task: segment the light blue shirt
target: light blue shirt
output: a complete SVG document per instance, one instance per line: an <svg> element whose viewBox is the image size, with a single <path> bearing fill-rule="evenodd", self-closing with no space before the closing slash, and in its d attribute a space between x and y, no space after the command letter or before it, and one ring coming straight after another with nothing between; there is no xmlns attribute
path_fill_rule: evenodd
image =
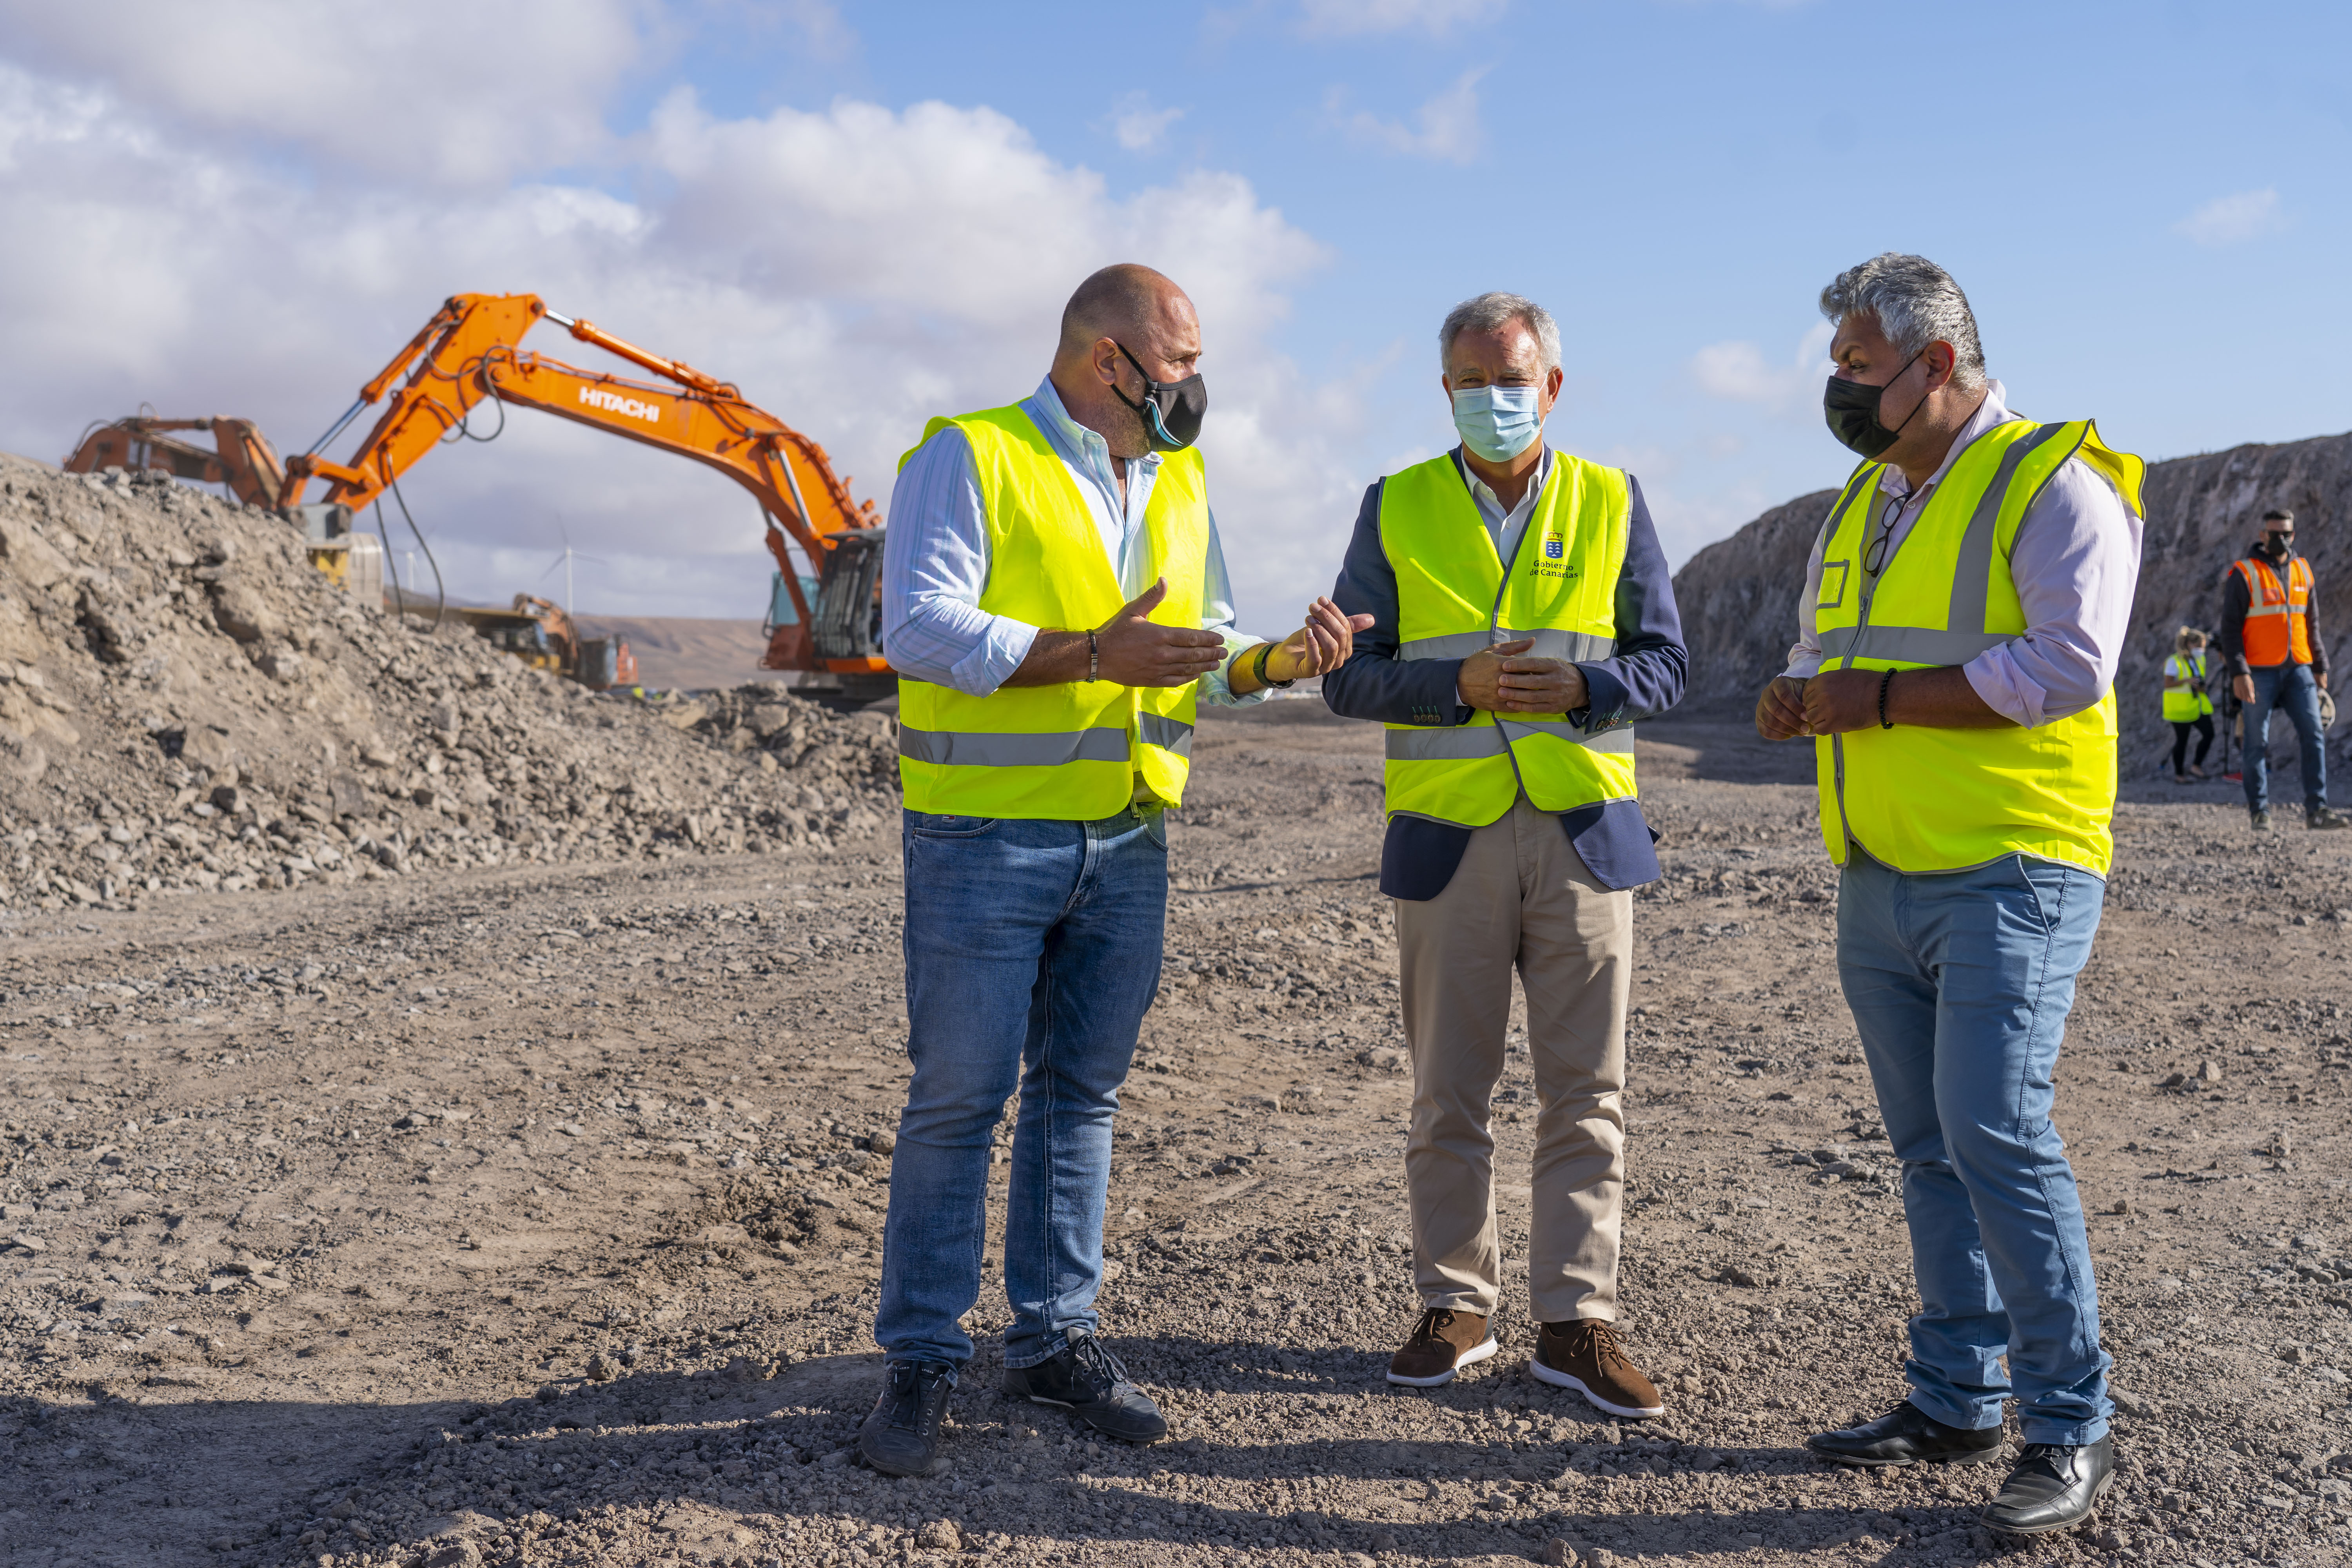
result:
<svg viewBox="0 0 2352 1568"><path fill-rule="evenodd" d="M1505 509L1496 492L1470 467L1458 451L1456 461L1496 550L1507 571L1513 562L1515 553L1539 494L1548 482L1553 450L1545 445L1538 465L1517 505Z"/></svg>
<svg viewBox="0 0 2352 1568"><path fill-rule="evenodd" d="M991 567L988 530L970 445L962 431L949 426L924 443L899 471L888 507L882 586L885 656L901 673L981 697L995 691L1022 664L1040 627L978 608ZM1087 504L1123 592L1131 599L1150 586L1144 558L1142 521L1161 459L1159 453L1128 460L1124 509L1104 437L1071 419L1048 377L1020 406L1037 425L1066 466ZM1234 655L1269 640L1236 631L1230 584L1212 511L1203 585L1202 628L1218 633L1227 645L1226 662L1198 680L1198 697L1212 703L1235 705L1263 700L1265 689L1235 698L1226 671Z"/></svg>

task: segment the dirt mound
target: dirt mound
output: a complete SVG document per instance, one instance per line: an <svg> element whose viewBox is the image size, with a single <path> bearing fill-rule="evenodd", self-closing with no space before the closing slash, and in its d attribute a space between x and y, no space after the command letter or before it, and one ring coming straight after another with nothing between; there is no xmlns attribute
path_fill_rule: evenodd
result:
<svg viewBox="0 0 2352 1568"><path fill-rule="evenodd" d="M2352 546L2331 523L2352 514L2352 433L2273 446L2256 445L2150 464L2144 496L2148 519L2129 639L2116 677L2127 774L2168 768L2169 731L2160 718L2160 670L2179 625L2214 627L2221 615L2221 576L2260 532L2260 515L2275 505L2294 510L2305 522L2299 542L2313 563L2321 587L2323 627L2337 663L2352 646L2346 593L2352 590ZM1783 504L1695 555L1674 579L1691 657L1685 711L1708 717L1749 710L1762 681L1780 668L1793 637L1805 559L1835 492L1821 491ZM2279 755L2287 755L2284 725L2280 725Z"/></svg>
<svg viewBox="0 0 2352 1568"><path fill-rule="evenodd" d="M390 619L344 595L308 564L293 529L158 476L67 476L45 464L0 454L0 909L120 905L168 891L267 889L400 874L417 865L464 866L766 848L871 831L896 805L891 721L880 715L842 716L765 685L698 704L655 707L585 689L526 668L457 627Z"/></svg>

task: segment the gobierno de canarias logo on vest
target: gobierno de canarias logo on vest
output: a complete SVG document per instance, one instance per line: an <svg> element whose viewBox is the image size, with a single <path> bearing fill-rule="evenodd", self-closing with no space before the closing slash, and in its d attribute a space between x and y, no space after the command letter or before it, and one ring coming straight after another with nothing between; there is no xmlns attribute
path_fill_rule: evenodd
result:
<svg viewBox="0 0 2352 1568"><path fill-rule="evenodd" d="M1548 530L1541 539L1538 554L1532 567L1532 575L1541 579L1565 581L1581 576L1581 566L1565 563L1566 542L1561 534Z"/></svg>

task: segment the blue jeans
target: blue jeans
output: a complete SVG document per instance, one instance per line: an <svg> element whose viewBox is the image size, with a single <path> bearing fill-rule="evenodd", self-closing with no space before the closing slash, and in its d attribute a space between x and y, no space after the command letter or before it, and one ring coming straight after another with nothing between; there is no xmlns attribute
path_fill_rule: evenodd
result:
<svg viewBox="0 0 2352 1568"><path fill-rule="evenodd" d="M980 818L904 812L905 957L912 1079L894 1154L876 1338L892 1362L931 1361L961 1368L974 1348L960 1321L976 1303L981 1284L992 1131L1016 1085L1020 1092L1005 1223L1004 1280L1013 1319L1003 1338L1006 1367L1034 1366L1060 1350L1069 1329L1094 1331L1114 1115L1143 1016L1158 987L1168 893L1164 816L1129 811L1097 821Z"/></svg>
<svg viewBox="0 0 2352 1568"><path fill-rule="evenodd" d="M2112 1414L2084 1211L2052 1114L2054 1068L2079 971L2090 952L2102 910L2105 883L2086 871L2017 855L1962 874L1905 876L1857 852L1843 869L1838 912L1840 971L1902 1176L1921 1310L1910 1320L1909 1401L1935 1419L1969 1430L1997 1426L2013 1388L2025 1442L2079 1445L2097 1441Z"/></svg>
<svg viewBox="0 0 2352 1568"><path fill-rule="evenodd" d="M2326 762L2316 681L2310 666L2291 664L2251 669L2255 699L2244 707L2244 752L2242 770L2246 800L2252 811L2268 808L2268 732L2270 718L2274 709L2287 715L2298 737L2301 778L2306 811L2326 805Z"/></svg>

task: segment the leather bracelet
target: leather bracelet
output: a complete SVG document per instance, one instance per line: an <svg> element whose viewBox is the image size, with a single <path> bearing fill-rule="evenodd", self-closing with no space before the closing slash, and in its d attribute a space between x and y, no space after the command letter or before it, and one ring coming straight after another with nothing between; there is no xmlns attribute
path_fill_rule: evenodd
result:
<svg viewBox="0 0 2352 1568"><path fill-rule="evenodd" d="M1294 680L1276 680L1269 678L1266 669L1267 658L1276 645L1269 643L1261 643L1253 660L1253 671L1260 685L1266 688L1286 689L1295 684Z"/></svg>
<svg viewBox="0 0 2352 1568"><path fill-rule="evenodd" d="M1892 679L1896 670L1890 668L1884 672L1878 694L1877 709L1880 726L1883 730L1893 728L1893 722L1887 714L1887 699Z"/></svg>
<svg viewBox="0 0 2352 1568"><path fill-rule="evenodd" d="M1089 652L1089 664L1087 680L1092 682L1099 679L1099 658L1098 632L1093 628L1087 631Z"/></svg>

